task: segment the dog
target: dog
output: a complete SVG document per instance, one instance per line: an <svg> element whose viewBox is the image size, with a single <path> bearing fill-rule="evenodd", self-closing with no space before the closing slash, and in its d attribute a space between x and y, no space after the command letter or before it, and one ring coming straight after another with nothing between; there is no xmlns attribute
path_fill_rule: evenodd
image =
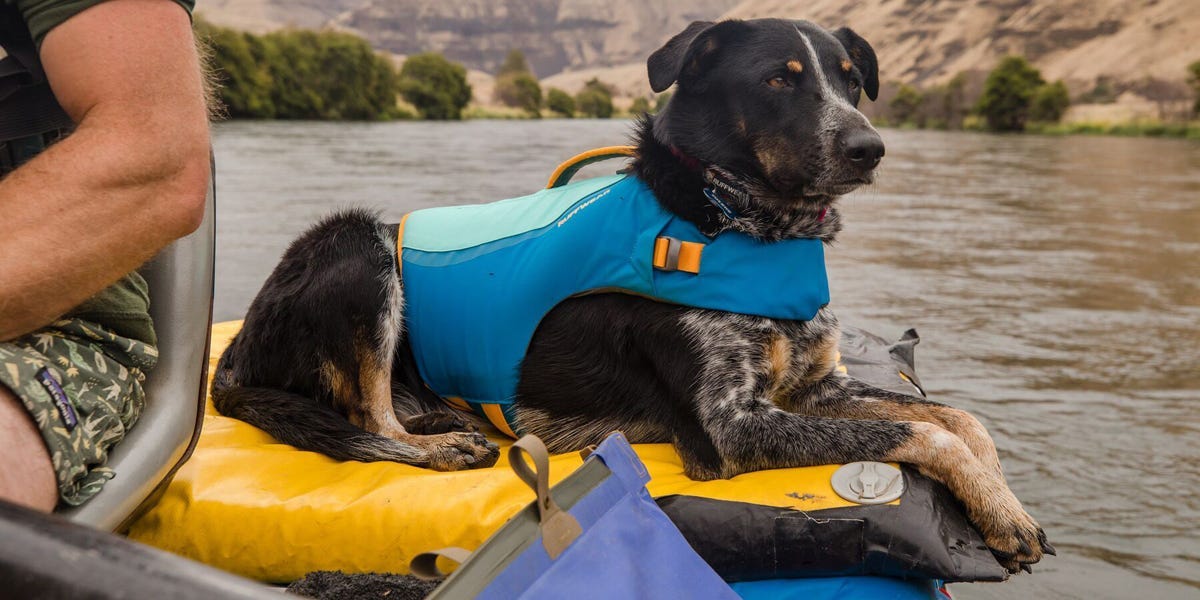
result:
<svg viewBox="0 0 1200 600"><path fill-rule="evenodd" d="M998 559L1011 572L1025 570L1055 549L1006 484L993 441L978 420L963 411L919 398L876 389L842 375L836 368L839 325L831 310L823 306L807 319L778 319L662 302L639 295L599 291L561 300L541 319L520 363L511 415L519 429L539 436L552 451L564 452L597 443L613 430L623 430L631 442L673 443L690 477L700 480L731 477L747 471L871 460L909 463L946 486L958 498ZM886 149L879 135L857 107L861 96L878 97L878 68L873 47L847 27L829 31L805 21L765 19L693 23L647 59L650 86L657 92L677 86L665 109L638 121L631 172L667 213L710 237L741 236L766 245L807 238L830 244L842 227L837 198L871 182ZM250 307L242 328L219 360L211 392L218 411L259 427L285 443L342 460L393 461L440 470L487 467L497 460L498 450L461 411L455 410L425 384L405 321L406 293L397 239L403 230L364 210L347 210L325 219L292 243Z"/></svg>

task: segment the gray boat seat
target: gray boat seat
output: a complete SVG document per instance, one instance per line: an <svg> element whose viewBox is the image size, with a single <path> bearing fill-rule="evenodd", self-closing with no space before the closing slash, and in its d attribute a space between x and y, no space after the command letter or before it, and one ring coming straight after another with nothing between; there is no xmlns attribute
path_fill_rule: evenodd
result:
<svg viewBox="0 0 1200 600"><path fill-rule="evenodd" d="M139 514L139 507L153 503L177 470L190 455L203 419L207 382L208 351L214 283L215 215L215 189L210 182L202 224L196 231L166 247L139 270L148 282L151 301L150 311L157 331L160 357L157 365L146 379L146 405L138 422L110 455L108 464L116 474L97 495L83 505L60 511L61 515L75 522L101 529L121 531Z"/></svg>

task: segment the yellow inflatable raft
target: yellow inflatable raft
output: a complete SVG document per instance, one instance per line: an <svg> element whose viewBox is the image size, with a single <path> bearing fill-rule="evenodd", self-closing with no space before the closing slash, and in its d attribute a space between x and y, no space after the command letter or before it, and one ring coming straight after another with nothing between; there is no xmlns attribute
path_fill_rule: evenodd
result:
<svg viewBox="0 0 1200 600"><path fill-rule="evenodd" d="M210 401L201 437L190 461L181 468L159 503L131 525L130 538L248 577L267 582L289 582L315 570L405 573L411 557L424 551L450 546L474 549L532 499L529 488L514 475L501 451L501 463L489 469L442 473L394 463L340 462L278 443L255 427L217 414ZM683 495L807 512L838 508L883 509L887 506L860 507L836 494L829 481L837 465L747 473L727 481L693 482L683 474L680 460L668 444L634 446L652 476L648 489L653 497ZM240 321L214 325L209 372L240 325ZM580 455L571 453L551 458L551 484L556 483L581 465ZM506 447L512 440L497 432L490 438ZM946 573L928 573L934 577L946 577Z"/></svg>
<svg viewBox="0 0 1200 600"><path fill-rule="evenodd" d="M411 557L426 550L450 546L474 548L532 499L528 489L509 469L503 449L500 463L489 469L444 473L393 463L340 462L278 443L267 434L243 422L219 415L209 403L201 437L190 461L182 467L158 504L129 528L130 538L245 576L266 581L292 581L313 570L404 572ZM648 487L653 497L681 494L806 510L856 506L838 496L829 485L835 466L763 471L718 481L696 482L684 476L679 458L668 444L635 445L653 478ZM216 360L240 326L240 322L214 324L209 373L214 372ZM579 454L571 453L551 458L552 485L583 464ZM490 438L505 448L511 439L497 432Z"/></svg>

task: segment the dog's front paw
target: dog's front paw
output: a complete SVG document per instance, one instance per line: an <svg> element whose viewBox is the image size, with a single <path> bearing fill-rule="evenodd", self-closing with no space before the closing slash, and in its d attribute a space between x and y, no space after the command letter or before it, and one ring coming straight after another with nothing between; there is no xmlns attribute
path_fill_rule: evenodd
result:
<svg viewBox="0 0 1200 600"><path fill-rule="evenodd" d="M404 427L407 432L416 435L432 435L456 432L463 432L470 433L479 431L474 425L460 414L448 412L430 412L410 417L404 421Z"/></svg>
<svg viewBox="0 0 1200 600"><path fill-rule="evenodd" d="M499 447L490 441L481 433L466 433L456 432L434 436L438 441L429 448L430 459L429 468L440 471L454 471L459 470L492 467L499 458Z"/></svg>
<svg viewBox="0 0 1200 600"><path fill-rule="evenodd" d="M1033 518L1021 508L1016 498L1012 497L1010 502L1001 503L996 514L991 518L981 519L980 528L986 543L1001 564L1012 574L1022 570L1028 573L1032 573L1031 565L1040 561L1044 554L1056 555L1056 551L1048 541L1043 530Z"/></svg>

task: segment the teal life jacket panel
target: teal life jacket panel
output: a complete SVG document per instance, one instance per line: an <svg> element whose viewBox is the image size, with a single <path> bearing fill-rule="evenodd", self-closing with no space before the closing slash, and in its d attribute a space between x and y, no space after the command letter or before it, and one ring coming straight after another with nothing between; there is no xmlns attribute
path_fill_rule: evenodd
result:
<svg viewBox="0 0 1200 600"><path fill-rule="evenodd" d="M481 205L442 207L411 212L400 225L398 248L405 298L405 324L418 368L426 385L459 408L472 408L511 435L515 414L513 408L521 364L538 324L549 311L567 298L593 292L625 292L672 304L785 320L810 321L830 299L821 240L808 238L765 243L731 230L710 239L692 224L664 210L645 183L633 176L612 176L589 179L522 197Z"/></svg>

